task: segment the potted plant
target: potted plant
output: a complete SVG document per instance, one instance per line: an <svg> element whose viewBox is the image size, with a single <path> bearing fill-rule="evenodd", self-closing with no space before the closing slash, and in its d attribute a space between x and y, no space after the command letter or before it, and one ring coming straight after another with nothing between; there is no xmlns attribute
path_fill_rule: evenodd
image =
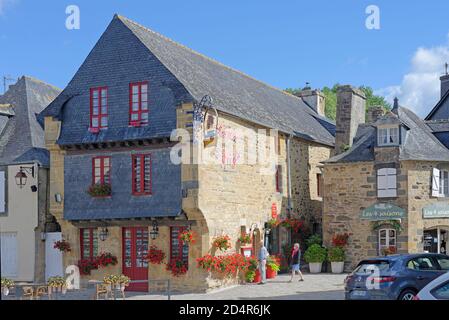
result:
<svg viewBox="0 0 449 320"><path fill-rule="evenodd" d="M6 296L8 296L11 288L13 288L15 284L14 285L14 281L6 278L1 278L1 285L2 293Z"/></svg>
<svg viewBox="0 0 449 320"><path fill-rule="evenodd" d="M269 255L267 259L267 264L266 275L267 279L272 279L276 277L278 272L280 271L280 259L274 256Z"/></svg>
<svg viewBox="0 0 449 320"><path fill-rule="evenodd" d="M319 235L315 234L311 236L306 240L306 243L307 247L311 247L312 245L316 244L321 246L322 242L322 238Z"/></svg>
<svg viewBox="0 0 449 320"><path fill-rule="evenodd" d="M120 290L123 292L124 292L126 287L129 286L130 280L130 278L124 275L119 275L117 281L120 286Z"/></svg>
<svg viewBox="0 0 449 320"><path fill-rule="evenodd" d="M149 263L154 264L162 264L163 260L164 260L166 255L165 254L162 250L158 249L155 245L151 245L149 249L148 254L146 258Z"/></svg>
<svg viewBox="0 0 449 320"><path fill-rule="evenodd" d="M221 251L225 251L230 248L231 248L230 237L227 235L222 235L224 236L219 236L213 239L213 246L219 250Z"/></svg>
<svg viewBox="0 0 449 320"><path fill-rule="evenodd" d="M246 281L250 283L254 282L256 277L256 272L258 268L258 264L257 260L253 257L249 257L248 259L247 257L247 270L245 276ZM260 278L260 273L259 276Z"/></svg>
<svg viewBox="0 0 449 320"><path fill-rule="evenodd" d="M345 233L341 234L337 234L333 236L332 242L333 246L338 247L345 247L347 244L349 238L349 234Z"/></svg>
<svg viewBox="0 0 449 320"><path fill-rule="evenodd" d="M108 184L94 184L90 186L87 193L93 197L107 197L111 196L112 190L111 191L111 186Z"/></svg>
<svg viewBox="0 0 449 320"><path fill-rule="evenodd" d="M332 274L333 273L335 274L339 274L343 273L344 267L345 256L345 252L342 247L335 246L335 247L330 248L328 252L328 259L331 263Z"/></svg>
<svg viewBox="0 0 449 320"><path fill-rule="evenodd" d="M185 244L194 244L195 242L196 235L195 234L192 230L186 230L181 233L180 233L178 237L181 242Z"/></svg>
<svg viewBox="0 0 449 320"><path fill-rule="evenodd" d="M304 258L307 263L309 263L309 268L311 273L321 273L322 267L323 262L326 260L326 249L317 244L312 244L306 251L304 255Z"/></svg>
<svg viewBox="0 0 449 320"><path fill-rule="evenodd" d="M49 293L50 295L53 290L53 292L57 292L58 291L63 293L64 295L66 292L67 287L66 284L66 280L64 277L60 277L56 276L57 277L50 277L47 282L47 284Z"/></svg>
<svg viewBox="0 0 449 320"><path fill-rule="evenodd" d="M97 264L101 267L106 267L110 265L116 265L118 262L118 258L110 253L101 253L97 258L96 256Z"/></svg>
<svg viewBox="0 0 449 320"><path fill-rule="evenodd" d="M71 247L69 242L65 240L62 240L54 242L54 248L57 249L62 252L69 252L71 251Z"/></svg>
<svg viewBox="0 0 449 320"><path fill-rule="evenodd" d="M249 234L245 233L244 233L239 237L238 241L242 247L243 246L249 244L251 244L251 236Z"/></svg>

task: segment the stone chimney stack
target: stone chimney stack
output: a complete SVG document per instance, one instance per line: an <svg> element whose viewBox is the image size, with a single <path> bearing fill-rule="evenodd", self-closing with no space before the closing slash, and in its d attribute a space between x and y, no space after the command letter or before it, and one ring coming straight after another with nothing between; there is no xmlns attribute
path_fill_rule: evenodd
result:
<svg viewBox="0 0 449 320"><path fill-rule="evenodd" d="M320 115L325 117L325 97L321 92L320 90L313 90L309 88L304 88L302 91L297 94L296 95L301 98L302 98L304 102L308 105Z"/></svg>
<svg viewBox="0 0 449 320"><path fill-rule="evenodd" d="M338 87L337 93L336 127L335 148L335 156L347 150L347 148L351 147L359 125L365 123L366 98L363 92L360 90L348 85Z"/></svg>
<svg viewBox="0 0 449 320"><path fill-rule="evenodd" d="M449 74L446 74L440 77L441 85L441 99L449 90Z"/></svg>
<svg viewBox="0 0 449 320"><path fill-rule="evenodd" d="M374 106L368 109L367 119L367 123L371 124L376 122L379 118L383 116L384 112L384 111L382 106Z"/></svg>

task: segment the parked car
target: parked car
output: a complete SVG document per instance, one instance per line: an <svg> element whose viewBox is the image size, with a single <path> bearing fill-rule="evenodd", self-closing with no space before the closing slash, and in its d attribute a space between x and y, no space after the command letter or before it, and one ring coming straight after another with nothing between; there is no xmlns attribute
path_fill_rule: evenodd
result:
<svg viewBox="0 0 449 320"><path fill-rule="evenodd" d="M355 269L345 280L345 298L348 300L413 300L417 293L433 280L445 273L449 270L449 256L438 254L406 254L404 255L394 255L364 260L359 263Z"/></svg>
<svg viewBox="0 0 449 320"><path fill-rule="evenodd" d="M446 273L432 281L420 291L414 300L449 300L449 272Z"/></svg>

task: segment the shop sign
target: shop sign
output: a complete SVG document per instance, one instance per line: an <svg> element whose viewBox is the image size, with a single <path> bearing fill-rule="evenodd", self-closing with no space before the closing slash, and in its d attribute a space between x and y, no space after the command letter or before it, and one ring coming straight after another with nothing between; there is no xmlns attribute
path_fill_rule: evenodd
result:
<svg viewBox="0 0 449 320"><path fill-rule="evenodd" d="M400 219L405 217L405 210L397 206L391 204L385 203L378 203L367 208L361 212L360 218L363 220L377 221L386 220L391 220Z"/></svg>
<svg viewBox="0 0 449 320"><path fill-rule="evenodd" d="M445 203L434 203L423 208L423 218L428 218L426 219L433 218L449 218L449 204Z"/></svg>
<svg viewBox="0 0 449 320"><path fill-rule="evenodd" d="M272 219L277 219L278 215L277 211L277 207L276 203L272 203L271 212Z"/></svg>

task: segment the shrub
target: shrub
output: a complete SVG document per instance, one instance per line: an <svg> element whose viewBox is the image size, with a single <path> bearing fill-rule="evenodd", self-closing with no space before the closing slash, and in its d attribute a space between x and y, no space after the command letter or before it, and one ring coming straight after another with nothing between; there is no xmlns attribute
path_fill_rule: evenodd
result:
<svg viewBox="0 0 449 320"><path fill-rule="evenodd" d="M345 251L340 247L333 247L329 249L328 254L328 260L331 262L344 262L345 260Z"/></svg>
<svg viewBox="0 0 449 320"><path fill-rule="evenodd" d="M308 247L310 247L314 245L320 245L321 247L322 242L322 238L318 235L317 234L310 236L306 241L307 248Z"/></svg>
<svg viewBox="0 0 449 320"><path fill-rule="evenodd" d="M304 258L307 263L321 263L325 261L326 260L326 256L327 250L319 245L317 244L312 244L306 251L304 255Z"/></svg>

